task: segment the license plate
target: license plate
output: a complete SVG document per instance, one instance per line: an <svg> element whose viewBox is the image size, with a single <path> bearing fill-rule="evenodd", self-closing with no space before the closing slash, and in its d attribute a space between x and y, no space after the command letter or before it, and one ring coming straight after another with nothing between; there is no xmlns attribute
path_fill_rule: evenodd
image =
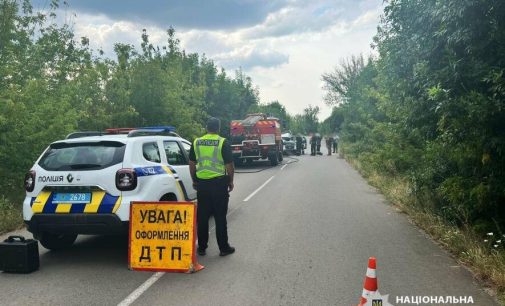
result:
<svg viewBox="0 0 505 306"><path fill-rule="evenodd" d="M91 193L56 193L53 198L53 203L89 203L91 199Z"/></svg>

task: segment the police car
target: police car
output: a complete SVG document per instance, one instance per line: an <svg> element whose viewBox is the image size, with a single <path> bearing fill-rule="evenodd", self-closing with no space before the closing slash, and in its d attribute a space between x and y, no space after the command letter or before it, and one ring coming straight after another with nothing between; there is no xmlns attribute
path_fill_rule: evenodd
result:
<svg viewBox="0 0 505 306"><path fill-rule="evenodd" d="M189 168L189 151L192 144L175 133L173 127L151 127L138 129L109 129L104 132L79 132L71 134L66 139L54 142L45 150L25 177L26 197L23 204L23 216L28 229L46 249L61 249L72 245L78 234L117 234L126 232L128 228L130 201L188 201L196 199L196 192L193 188Z"/></svg>

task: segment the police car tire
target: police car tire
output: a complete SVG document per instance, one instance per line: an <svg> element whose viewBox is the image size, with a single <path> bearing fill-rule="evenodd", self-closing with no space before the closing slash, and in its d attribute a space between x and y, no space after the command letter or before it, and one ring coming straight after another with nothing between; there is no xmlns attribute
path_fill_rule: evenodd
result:
<svg viewBox="0 0 505 306"><path fill-rule="evenodd" d="M77 234L57 234L46 232L42 234L40 238L40 242L43 247L47 249L54 250L61 250L70 247L75 241L77 237Z"/></svg>

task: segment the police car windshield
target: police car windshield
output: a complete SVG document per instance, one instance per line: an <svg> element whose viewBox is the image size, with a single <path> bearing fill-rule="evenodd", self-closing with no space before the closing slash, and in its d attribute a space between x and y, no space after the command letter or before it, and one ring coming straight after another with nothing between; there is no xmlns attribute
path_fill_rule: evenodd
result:
<svg viewBox="0 0 505 306"><path fill-rule="evenodd" d="M124 157L125 143L110 141L101 141L99 142L90 142L68 143L62 142L52 144L39 162L39 166L48 171L87 170L96 170L105 168L122 162Z"/></svg>

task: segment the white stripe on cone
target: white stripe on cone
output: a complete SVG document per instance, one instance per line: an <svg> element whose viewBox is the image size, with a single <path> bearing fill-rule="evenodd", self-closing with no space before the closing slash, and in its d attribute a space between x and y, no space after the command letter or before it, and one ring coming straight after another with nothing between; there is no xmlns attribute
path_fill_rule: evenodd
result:
<svg viewBox="0 0 505 306"><path fill-rule="evenodd" d="M376 278L376 269L367 268L366 276L370 278Z"/></svg>
<svg viewBox="0 0 505 306"><path fill-rule="evenodd" d="M364 289L363 288L362 297L366 299L368 296L376 292L377 291L371 291Z"/></svg>

